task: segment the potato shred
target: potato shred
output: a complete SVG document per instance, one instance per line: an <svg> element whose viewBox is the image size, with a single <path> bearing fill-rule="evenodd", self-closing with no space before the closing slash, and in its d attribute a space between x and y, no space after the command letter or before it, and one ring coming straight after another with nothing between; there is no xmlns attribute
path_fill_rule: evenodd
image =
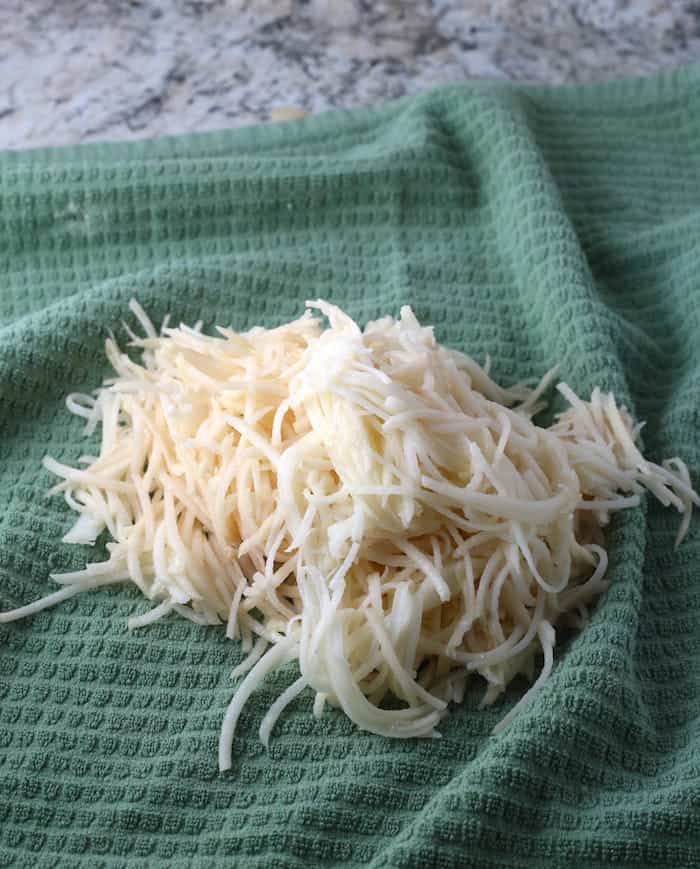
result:
<svg viewBox="0 0 700 869"><path fill-rule="evenodd" d="M157 329L134 300L129 305L143 335L126 328L139 362L123 352L110 337L105 350L116 375L92 394L68 395L67 408L86 420L86 435L101 427L100 456L81 456L75 469L46 456L44 465L62 480L54 488L80 516L63 541L90 545L106 529L109 560L88 564L84 570L51 576L60 589L32 604L0 615L0 622L28 616L82 591L115 582L133 582L154 607L129 619L129 628L143 627L173 612L203 626L222 623L248 654L232 675L243 676L225 715L219 746L219 769L230 768L235 727L244 704L270 671L297 660L300 677L273 703L259 727L265 745L279 716L296 696L310 688L315 694L314 715L321 716L326 702L340 707L359 728L389 737L433 737L450 701L461 701L470 673L486 679L485 705L493 703L518 673L533 680L540 655L544 662L532 687L496 726L499 731L533 697L551 672L557 627L564 618L582 627L593 601L606 589L607 556L601 530L612 512L636 506L644 489L682 514L679 541L687 531L693 504L699 504L686 467L678 457L658 465L644 459L635 443L639 428L612 395L595 390L584 402L563 382L557 387L570 406L546 429L531 421L555 372L549 372L537 387L501 388L471 357L437 344L432 329L420 325L410 308L361 328L336 306L318 300L297 320L274 329L254 328L242 334L218 326L214 336L202 335L201 326ZM327 328L310 311L326 315Z"/></svg>

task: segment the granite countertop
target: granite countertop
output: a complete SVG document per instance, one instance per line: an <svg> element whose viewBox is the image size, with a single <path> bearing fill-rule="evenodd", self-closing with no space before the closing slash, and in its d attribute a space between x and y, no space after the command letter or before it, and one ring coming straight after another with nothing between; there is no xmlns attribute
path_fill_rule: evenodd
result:
<svg viewBox="0 0 700 869"><path fill-rule="evenodd" d="M700 59L700 3L657 0L393 0L135 0L29 0L10 11L11 0L0 2L0 104L0 147L16 148L98 140L131 139L180 132L221 128L269 120L280 107L298 107L308 112L380 102L442 83L482 77L540 82L588 81L643 73Z"/></svg>

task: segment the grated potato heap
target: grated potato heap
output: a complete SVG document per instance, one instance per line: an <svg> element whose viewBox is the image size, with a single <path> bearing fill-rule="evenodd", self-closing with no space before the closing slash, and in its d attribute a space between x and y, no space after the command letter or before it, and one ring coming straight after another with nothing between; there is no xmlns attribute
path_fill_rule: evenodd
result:
<svg viewBox="0 0 700 869"><path fill-rule="evenodd" d="M563 616L585 624L588 606L606 587L607 558L600 529L612 511L637 505L644 487L683 514L679 541L688 529L692 503L699 503L684 463L674 458L660 466L645 460L634 443L639 429L611 395L594 390L590 402L581 401L563 382L558 388L570 406L549 429L531 422L553 371L535 388L501 388L467 355L442 347L406 306L398 319L384 318L361 328L338 308L323 301L306 304L329 318L327 330L309 313L276 329L255 328L241 335L217 326L218 337L202 336L200 326L156 329L135 301L130 306L146 336L129 335L143 357L136 363L108 338L105 351L117 375L92 395L69 395L67 408L85 419L88 435L101 423L100 457L83 456L78 470L46 457L44 465L63 480L55 488L80 515L64 542L91 543L107 529L109 560L53 578L62 588L35 603L0 615L1 622L29 615L81 591L114 582L133 581L155 607L129 620L130 628L145 626L173 611L199 624L226 623L228 637L240 639L248 657L232 674L245 675L226 713L219 745L219 768L230 768L233 735L242 707L267 673L295 659L301 676L272 704L259 729L264 744L284 707L308 687L315 692L314 714L320 716L326 701L341 707L358 727L388 737L433 737L449 701L462 699L467 675L477 673L488 682L484 703L492 704L518 672L533 680L535 659L542 653L545 663L533 686L496 728L504 727L545 681L552 667L556 625ZM389 694L404 702L401 708L383 708Z"/></svg>

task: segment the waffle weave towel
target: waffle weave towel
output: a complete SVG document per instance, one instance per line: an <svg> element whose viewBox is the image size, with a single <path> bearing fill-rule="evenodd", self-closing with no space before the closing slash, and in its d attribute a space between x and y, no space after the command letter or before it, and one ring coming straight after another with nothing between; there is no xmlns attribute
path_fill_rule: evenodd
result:
<svg viewBox="0 0 700 869"><path fill-rule="evenodd" d="M49 571L79 567L98 552L59 543L73 516L61 499L43 498L52 478L39 465L44 452L71 463L91 448L62 404L66 392L91 390L107 374L102 345L134 294L156 322L170 311L176 320L246 327L292 319L308 298L328 297L362 320L411 304L442 340L481 359L490 353L496 378L506 382L540 374L558 361L563 378L580 393L607 387L644 420L644 449L655 460L680 453L698 483L700 463L700 66L643 80L555 89L485 84L449 87L376 109L331 114L289 124L137 143L0 154L0 608L16 607L50 591ZM535 702L495 739L488 732L525 686L518 682L493 709L478 710L483 685L475 684L444 724L442 741L392 741L359 732L336 710L313 720L310 696L301 695L277 727L267 755L256 737L263 710L295 674L292 666L270 678L241 718L230 774L216 772L216 740L230 694L229 670L243 656L220 628L201 628L173 617L129 635L125 618L146 606L136 591L123 587L81 595L27 621L0 626L0 867L292 867L647 866L700 866L700 550L696 522L679 551L672 550L679 516L648 502L615 520L608 535L613 585L598 606L588 629L559 649L553 674Z"/></svg>

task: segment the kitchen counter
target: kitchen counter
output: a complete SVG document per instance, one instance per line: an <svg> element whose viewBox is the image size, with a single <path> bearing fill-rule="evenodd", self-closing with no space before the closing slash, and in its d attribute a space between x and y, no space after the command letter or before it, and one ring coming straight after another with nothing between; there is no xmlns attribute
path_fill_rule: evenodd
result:
<svg viewBox="0 0 700 869"><path fill-rule="evenodd" d="M0 147L16 148L100 140L130 139L254 123L274 118L278 109L298 108L309 112L381 102L442 83L484 78L545 82L586 81L646 73L700 58L700 4L692 2L665 3L660 0L545 0L531 4L520 0L461 0L382 0L172 0L138 0L116 3L105 0L32 0L9 12L10 0L0 2L0 92Z"/></svg>

